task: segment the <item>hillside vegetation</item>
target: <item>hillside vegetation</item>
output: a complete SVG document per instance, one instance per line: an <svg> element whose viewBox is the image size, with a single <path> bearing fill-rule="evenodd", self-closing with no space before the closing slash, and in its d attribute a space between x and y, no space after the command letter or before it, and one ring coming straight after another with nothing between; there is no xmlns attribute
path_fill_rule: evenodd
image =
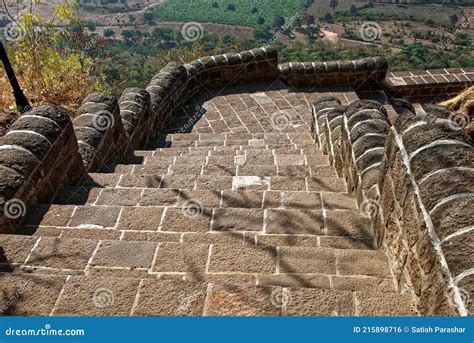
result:
<svg viewBox="0 0 474 343"><path fill-rule="evenodd" d="M164 4L159 6L154 9L154 14L157 20L164 21L187 21L208 22L255 27L259 25L259 18L262 18L267 23L271 23L275 17L280 16L287 18L296 16L300 17L306 6L314 1L304 0L276 0L272 1L250 0L191 0L187 1L179 0L167 0ZM262 19L260 19L260 24L262 24Z"/></svg>

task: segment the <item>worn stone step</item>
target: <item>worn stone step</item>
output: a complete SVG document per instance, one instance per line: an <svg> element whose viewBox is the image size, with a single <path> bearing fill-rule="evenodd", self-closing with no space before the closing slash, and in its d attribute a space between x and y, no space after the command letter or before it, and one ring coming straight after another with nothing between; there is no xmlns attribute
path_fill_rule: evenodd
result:
<svg viewBox="0 0 474 343"><path fill-rule="evenodd" d="M209 194L208 200L221 208L203 207L199 200L172 199L172 194L161 194L162 199L167 198L178 203L158 206L148 203L144 206L137 207L137 202L148 202L147 198L134 197L132 192L125 193L112 189L102 191L94 205L31 205L27 210L21 225L31 227L49 227L99 229L112 229L130 231L159 231L179 233L188 232L230 232L250 232L274 235L312 235L350 237L365 239L371 239L370 219L363 216L356 210L325 210L321 207L311 207L307 205L308 198L297 198L298 192L282 199L301 204L301 208L241 208L225 206L237 206L233 203L241 201L249 195L239 193L240 198L232 196L226 198L226 192L221 200L214 198ZM269 203L274 200L283 206L281 198L268 199Z"/></svg>
<svg viewBox="0 0 474 343"><path fill-rule="evenodd" d="M357 205L354 196L346 193L332 193L310 192L288 191L219 191L184 189L169 189L154 188L143 190L137 203L132 205L147 206L174 206L181 207L188 202L195 203L202 207L215 208L221 207L268 208L311 209L322 209L321 204L327 210L341 209L344 210L357 210ZM58 192L52 202L53 204L62 205L90 205L95 204L102 189L100 188L72 187L63 189Z"/></svg>
<svg viewBox="0 0 474 343"><path fill-rule="evenodd" d="M281 133L277 132L275 133L184 133L168 134L161 137L162 140L169 141L179 141L188 140L199 141L197 140L206 141L235 140L241 140L264 139L277 141L282 140L292 140L300 142L305 141L315 142L310 133Z"/></svg>
<svg viewBox="0 0 474 343"><path fill-rule="evenodd" d="M344 179L332 177L297 177L269 176L262 177L258 176L202 175L156 174L126 174L104 173L89 173L78 186L89 188L115 188L120 189L124 192L123 188L132 188L136 189L155 188L188 189L206 189L214 191L229 190L252 190L299 191L322 192L329 192L346 193L346 184Z"/></svg>
<svg viewBox="0 0 474 343"><path fill-rule="evenodd" d="M306 316L329 315L416 315L411 299L406 295L376 291L355 291L328 289L260 286L211 280L182 280L178 278L163 277L159 279L149 278L124 278L85 276L39 275L0 273L4 292L7 296L2 298L3 314L13 315L60 316L86 315L91 316L131 315L170 316L254 315L291 315ZM22 296L12 302L13 296L21 291Z"/></svg>
<svg viewBox="0 0 474 343"><path fill-rule="evenodd" d="M253 277L261 275L261 283L288 282L288 274L302 274L300 278L310 280L316 278L321 274L333 277L349 277L348 282L353 278L370 277L385 279L391 278L386 256L380 250L340 249L326 247L292 246L276 246L262 243L254 244L229 234L227 242L215 244L203 243L108 240L68 238L61 237L4 235L0 237L5 259L1 263L1 271L43 274L139 277L182 276L192 279L198 279L217 274L235 274Z"/></svg>

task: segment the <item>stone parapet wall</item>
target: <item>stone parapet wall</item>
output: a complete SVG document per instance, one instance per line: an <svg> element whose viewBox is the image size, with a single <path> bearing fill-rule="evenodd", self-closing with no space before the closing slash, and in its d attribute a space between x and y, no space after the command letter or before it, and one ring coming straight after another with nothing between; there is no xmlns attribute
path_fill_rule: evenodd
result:
<svg viewBox="0 0 474 343"><path fill-rule="evenodd" d="M389 134L379 183L381 188L380 209L376 222L376 228L385 234L384 243L388 254L392 262L392 270L400 288L413 294L422 315L452 315L473 313L468 301L474 292L473 274L474 260L473 230L474 225L474 149L470 139L461 128L454 127L453 122L447 119L451 116L428 111L427 116L418 116L414 113L399 118Z"/></svg>
<svg viewBox="0 0 474 343"><path fill-rule="evenodd" d="M395 102L404 109L393 127L388 119L385 107L374 101L357 101L344 108L341 123L330 125L330 115L340 105L333 97L319 97L313 107L313 126L314 136L327 153L340 174L346 178L349 191L356 194L360 211L372 219L372 232L374 236L374 246L382 246L390 260L391 271L400 291L412 295L422 315L465 315L473 312L471 300L474 294L474 173L474 150L471 138L452 119L454 114L435 106L425 108L426 114L417 116L412 108L401 101ZM338 150L341 157L334 156ZM340 121L332 118L333 124ZM340 138L334 140L332 134Z"/></svg>
<svg viewBox="0 0 474 343"><path fill-rule="evenodd" d="M125 155L129 146L120 115L118 104L116 99L112 96L100 93L94 93L87 96L78 110L77 115L73 122L75 134L77 138L80 152L86 170L90 172L99 171L105 164L112 163L119 157Z"/></svg>
<svg viewBox="0 0 474 343"><path fill-rule="evenodd" d="M151 120L150 94L146 90L138 88L126 88L122 94L118 102L121 120L126 136L127 136L130 148L137 149L144 146L148 141L152 134L149 124Z"/></svg>
<svg viewBox="0 0 474 343"><path fill-rule="evenodd" d="M474 68L449 68L445 69L415 71L389 72L386 79L383 84L391 91L393 96L398 97L412 98L435 97L439 96L446 97L459 93L474 83Z"/></svg>
<svg viewBox="0 0 474 343"><path fill-rule="evenodd" d="M293 87L324 87L350 85L357 89L370 88L374 85L380 84L386 77L388 66L387 61L382 57L375 57L349 61L317 62L295 62L279 65L280 77L284 82Z"/></svg>
<svg viewBox="0 0 474 343"><path fill-rule="evenodd" d="M319 143L324 153L329 155L331 164L335 165L339 176L341 176L342 161L339 146L341 131L341 127L342 117L344 113L344 108L338 98L334 96L324 96L317 98L312 107L312 124L315 134L314 136Z"/></svg>
<svg viewBox="0 0 474 343"><path fill-rule="evenodd" d="M26 211L26 207L29 203L48 202L59 188L68 184L75 184L84 173L84 167L78 151L78 145L69 115L64 111L56 107L50 106L41 106L24 114L13 124L9 130L0 140L0 233L13 233Z"/></svg>

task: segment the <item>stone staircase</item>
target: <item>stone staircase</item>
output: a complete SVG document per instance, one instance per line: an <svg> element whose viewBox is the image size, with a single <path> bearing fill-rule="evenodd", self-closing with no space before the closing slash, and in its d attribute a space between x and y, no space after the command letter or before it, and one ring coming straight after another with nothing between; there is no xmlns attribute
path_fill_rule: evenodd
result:
<svg viewBox="0 0 474 343"><path fill-rule="evenodd" d="M17 235L1 235L2 263L3 314L17 315L272 315L417 315L411 296L397 292L385 253L373 248L369 218L359 211L354 196L347 193L345 180L339 177L309 133L310 103L318 93L296 94L283 90L264 93L252 92L213 96L200 104L208 111L190 133L174 133L161 137L147 149L135 152L115 165L106 166L103 173L89 173L78 186L61 190L51 204L41 204L30 207ZM263 125L272 119L270 108L299 114L297 125L293 120L285 125ZM347 103L347 93L337 93Z"/></svg>

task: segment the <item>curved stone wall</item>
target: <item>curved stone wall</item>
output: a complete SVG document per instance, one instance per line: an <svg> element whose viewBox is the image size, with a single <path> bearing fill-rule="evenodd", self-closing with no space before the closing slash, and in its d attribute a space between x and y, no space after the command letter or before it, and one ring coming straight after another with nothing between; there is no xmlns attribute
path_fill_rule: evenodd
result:
<svg viewBox="0 0 474 343"><path fill-rule="evenodd" d="M472 306L468 301L474 291L473 275L474 257L474 182L474 149L470 138L448 118L452 115L447 111L428 112L424 117L413 113L399 118L392 129L387 142L385 163L380 176L381 197L380 206L381 210L376 224L379 230L384 231L386 248L392 263L392 269L400 288L411 292L415 298L421 313L428 315L472 314Z"/></svg>
<svg viewBox="0 0 474 343"><path fill-rule="evenodd" d="M378 102L365 100L352 103L344 109L341 124L330 125L330 114L339 104L334 97L319 97L313 107L314 121L313 125L314 135L330 156L338 150L343 163L338 164L338 157L330 159L347 181L349 190L355 193L359 204L360 211L371 218L375 246L382 246L390 260L391 271L400 291L412 295L422 315L466 315L473 312L471 300L474 292L474 181L474 151L472 139L453 120L454 114L437 106L425 106L426 114L418 116L408 102L394 100L393 104L402 109L394 126L390 125L385 108ZM339 145L330 137L339 131Z"/></svg>
<svg viewBox="0 0 474 343"><path fill-rule="evenodd" d="M291 86L298 88L301 87L322 87L350 85L358 89L365 88L369 88L374 84L379 84L385 79L388 68L388 62L382 57L375 57L349 61L317 62L294 62L278 66L282 80Z"/></svg>
<svg viewBox="0 0 474 343"><path fill-rule="evenodd" d="M12 233L23 217L28 203L48 202L61 186L69 184L75 184L84 173L84 168L78 151L78 147L69 115L59 108L51 106L41 106L26 113L19 117L4 136L0 138L0 214L0 233Z"/></svg>
<svg viewBox="0 0 474 343"><path fill-rule="evenodd" d="M100 93L94 93L89 95L83 100L82 104L76 113L76 117L73 122L75 134L77 138L80 152L86 170L92 172L97 171L105 165L114 162L116 158L124 155L128 148L128 140L125 134L120 115L117 100L112 96Z"/></svg>
<svg viewBox="0 0 474 343"><path fill-rule="evenodd" d="M313 135L340 175L345 177L351 191L356 193L361 211L371 217L375 246L383 246L391 261L392 274L402 293L411 293L418 305L420 313L430 315L472 314L472 306L465 300L474 296L473 242L474 212L474 153L471 139L463 130L453 126L453 113L434 107L425 108L427 115L418 117L410 104L403 101L391 101L401 109L395 126L391 126L384 107L373 101L357 101L344 108L336 97L326 96L317 99L313 106ZM205 57L184 65L170 63L155 76L145 90L136 88L125 89L118 102L113 96L95 93L85 98L72 124L67 113L56 107L42 106L21 116L1 139L0 152L0 233L12 233L21 219L14 210L18 208L23 211L28 204L37 202L48 203L57 189L64 185L75 185L83 173L98 171L134 149L142 147L154 139L173 118L174 110L197 93L228 85L281 79L295 87L345 85L367 88L384 79L387 68L386 60L374 58L357 61L317 63L294 63L278 66L277 50L269 46L244 52Z"/></svg>
<svg viewBox="0 0 474 343"><path fill-rule="evenodd" d="M316 136L324 153L329 154L331 164L335 165L338 174L342 168L342 161L340 151L340 141L342 117L344 112L344 108L337 97L331 96L324 96L316 99L312 108L312 125L315 129L317 133Z"/></svg>
<svg viewBox="0 0 474 343"><path fill-rule="evenodd" d="M145 145L148 141L152 133L148 124L151 122L150 95L146 90L139 88L126 88L122 94L118 102L122 124L130 146L133 150L139 148Z"/></svg>

